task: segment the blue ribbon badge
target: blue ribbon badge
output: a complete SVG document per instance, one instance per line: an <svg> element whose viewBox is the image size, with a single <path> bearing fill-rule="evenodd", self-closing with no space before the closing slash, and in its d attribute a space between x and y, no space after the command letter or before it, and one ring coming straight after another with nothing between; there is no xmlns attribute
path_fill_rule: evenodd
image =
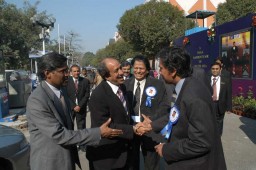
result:
<svg viewBox="0 0 256 170"><path fill-rule="evenodd" d="M172 126L176 124L178 120L180 115L180 111L178 109L176 105L174 105L171 109L170 111L169 120L168 124L161 130L161 134L167 139L169 138L172 130Z"/></svg>
<svg viewBox="0 0 256 170"><path fill-rule="evenodd" d="M157 92L156 88L152 86L148 86L150 87L147 87L145 91L147 96L146 101L146 105L147 107L151 107L152 105L151 99L155 96L156 96Z"/></svg>

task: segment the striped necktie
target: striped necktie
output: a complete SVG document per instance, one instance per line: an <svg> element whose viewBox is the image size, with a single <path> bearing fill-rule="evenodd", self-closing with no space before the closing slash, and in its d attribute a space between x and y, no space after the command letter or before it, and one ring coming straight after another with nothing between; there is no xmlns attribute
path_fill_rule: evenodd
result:
<svg viewBox="0 0 256 170"><path fill-rule="evenodd" d="M219 80L214 77L213 80L212 89L213 87L213 96L212 97L213 101L217 101L217 81Z"/></svg>
<svg viewBox="0 0 256 170"><path fill-rule="evenodd" d="M122 91L119 86L117 93L117 95L122 103L124 108L125 108L126 112L127 110L126 102Z"/></svg>

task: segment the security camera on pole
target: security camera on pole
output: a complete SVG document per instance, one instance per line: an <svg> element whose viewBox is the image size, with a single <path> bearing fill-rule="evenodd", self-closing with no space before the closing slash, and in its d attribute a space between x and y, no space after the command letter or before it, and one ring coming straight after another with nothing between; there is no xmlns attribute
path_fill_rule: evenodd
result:
<svg viewBox="0 0 256 170"><path fill-rule="evenodd" d="M45 42L46 38L49 38L50 36L50 32L53 27L54 29L54 24L56 20L54 17L50 16L46 16L42 14L35 14L34 16L29 19L32 21L32 22L34 26L38 26L37 25L42 27L42 31L39 35L39 38L42 39L43 44L43 48L42 55L46 54L45 53ZM37 64L35 61L35 70L37 74Z"/></svg>

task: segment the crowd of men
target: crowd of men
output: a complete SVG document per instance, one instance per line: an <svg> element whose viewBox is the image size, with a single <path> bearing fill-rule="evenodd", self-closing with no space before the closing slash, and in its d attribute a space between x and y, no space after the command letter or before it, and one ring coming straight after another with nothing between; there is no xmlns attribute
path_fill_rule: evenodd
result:
<svg viewBox="0 0 256 170"><path fill-rule="evenodd" d="M89 164L90 170L140 170L140 154L142 152L145 170L160 170L160 159L163 159L165 169L176 170L226 170L226 165L222 147L221 138L223 127L224 113L231 110L231 81L230 74L226 74L222 67L221 59L217 59L211 66L211 71L207 75L202 69L191 66L191 56L184 49L176 47L166 47L159 52L156 57L160 60L160 79L150 76L150 62L144 55L136 55L130 63L126 62L121 63L113 57L105 57L99 64L93 80L90 80L86 69L81 69L77 64L68 68L65 56L54 52L44 55L38 62L38 75L42 81L29 97L27 105L27 115L31 146L30 164L32 170L49 169L75 170L75 163L81 168L78 156L78 149L85 151ZM86 122L87 104L91 115L91 128L86 128ZM77 130L74 130L74 120L76 120Z"/></svg>

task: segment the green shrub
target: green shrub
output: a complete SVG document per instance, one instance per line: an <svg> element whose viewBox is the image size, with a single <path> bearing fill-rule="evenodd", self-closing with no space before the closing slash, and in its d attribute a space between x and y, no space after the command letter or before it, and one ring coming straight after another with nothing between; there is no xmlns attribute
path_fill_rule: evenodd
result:
<svg viewBox="0 0 256 170"><path fill-rule="evenodd" d="M253 96L253 93L252 88L250 85L249 89L246 94L246 97L244 97L243 92L242 86L238 88L239 92L239 95L235 96L233 96L232 100L233 110L238 110L242 111L247 114L255 114L256 116L256 100Z"/></svg>

